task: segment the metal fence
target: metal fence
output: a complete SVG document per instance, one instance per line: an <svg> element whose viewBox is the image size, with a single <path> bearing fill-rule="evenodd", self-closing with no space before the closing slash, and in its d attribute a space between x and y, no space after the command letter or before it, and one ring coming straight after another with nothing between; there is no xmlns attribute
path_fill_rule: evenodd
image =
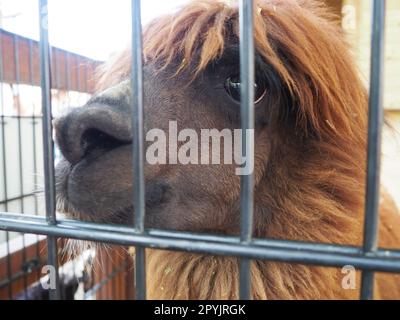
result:
<svg viewBox="0 0 400 320"><path fill-rule="evenodd" d="M385 0L373 0L372 47L370 89L366 209L363 247L358 247L252 238L253 216L253 179L251 175L241 177L241 227L240 238L169 231L144 229L145 208L143 130L143 86L140 0L132 0L132 72L131 81L133 96L133 123L134 195L135 219L133 227L105 225L66 220L57 220L55 213L54 164L54 149L52 135L50 60L47 26L42 22L41 29L40 51L43 112L43 129L46 200L46 218L40 217L6 213L0 213L0 229L14 231L48 235L48 243L49 263L57 268L57 237L81 239L136 247L135 272L136 299L146 299L145 272L145 247L193 252L216 255L235 256L240 258L240 299L249 299L251 286L249 267L250 259L261 259L292 263L338 267L349 265L362 270L362 280L361 299L373 299L374 272L400 273L400 250L384 250L377 247L377 239L381 132L383 120L382 97L382 80L384 41ZM254 81L253 4L253 0L241 0L239 5L240 19L240 64L242 87L241 113L242 117L242 129L254 128L253 94ZM40 0L40 21L47 21L47 0ZM254 146L247 142L244 136L244 148L250 154L254 152ZM60 299L59 288L51 291L51 298Z"/></svg>
<svg viewBox="0 0 400 320"><path fill-rule="evenodd" d="M45 201L38 190L43 183L43 157L41 101L39 58L39 42L4 30L0 29L0 183L0 211L13 212L35 215L43 215ZM85 254L70 260L66 259L66 240L59 238L57 242L61 276L60 290L62 299L71 299L76 291L79 298L89 299L111 297L126 298L132 289L127 288L126 283L133 282L133 276L127 255L123 250L111 250L111 259L103 260L100 266L99 257L105 253L93 250L86 250ZM41 271L47 260L46 236L4 231L0 231L0 299L47 299L49 292L40 286L40 281L45 281L45 276ZM54 106L53 114L72 104L79 105L87 101L94 90L94 71L99 62L52 46L52 95ZM83 269L83 263L99 265L94 272ZM56 151L56 162L59 157Z"/></svg>

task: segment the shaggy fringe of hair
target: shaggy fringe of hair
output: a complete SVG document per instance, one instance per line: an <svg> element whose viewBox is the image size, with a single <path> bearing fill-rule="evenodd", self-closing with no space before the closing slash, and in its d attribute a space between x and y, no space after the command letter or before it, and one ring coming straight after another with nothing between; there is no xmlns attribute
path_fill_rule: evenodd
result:
<svg viewBox="0 0 400 320"><path fill-rule="evenodd" d="M256 50L278 74L299 106L298 119L299 128L305 133L312 129L319 135L329 137L334 133L339 136L359 134L354 123L366 124L365 105L367 94L352 63L352 59L339 27L330 21L337 19L320 2L299 0L262 0L256 2L257 10L254 19L254 34ZM198 75L211 62L222 56L227 41L239 41L238 9L216 0L202 0L192 2L176 13L164 16L153 21L145 28L143 36L143 51L145 62L158 62L161 70L177 60L181 61L177 66L176 75L189 68L193 69L194 75ZM98 89L106 88L129 76L130 68L130 49L115 56L99 70ZM321 104L329 108L318 108Z"/></svg>
<svg viewBox="0 0 400 320"><path fill-rule="evenodd" d="M239 281L239 260L236 258L208 256L151 250L147 250L147 261L148 271L147 283L148 297L158 299L190 299L213 300L238 299ZM261 261L251 261L252 299L340 299L349 298L349 294L341 289L341 274L334 268L313 267ZM357 293L353 291L350 298L357 299Z"/></svg>
<svg viewBox="0 0 400 320"><path fill-rule="evenodd" d="M296 128L299 136L304 136L301 146L288 136L279 142L264 178L265 184L256 186L255 200L256 208L255 235L259 237L355 245L361 245L364 207L366 137L367 129L367 93L338 26L331 22L333 18L324 7L311 0L261 0L256 2L254 33L256 50L279 75L297 107ZM143 34L144 56L146 62L158 63L160 69L177 64L175 76L185 70L191 70L195 77L211 62L221 56L228 41L238 42L238 9L218 1L202 0L192 2L176 13L159 18L148 25ZM147 250L148 298L171 299L214 299L237 298L238 280L238 259L152 250ZM323 268L271 262L253 261L251 265L252 285L252 297L258 299L277 299L358 298L358 290L343 290L340 283L343 276L338 268ZM128 76L130 71L130 53L127 51L116 57L100 71L99 89L110 87ZM390 297L400 297L399 281L394 281L392 276L384 275L379 277L378 290ZM384 237L384 244L394 245L400 243L400 235L392 230L390 237ZM395 212L394 206L390 205L385 212Z"/></svg>

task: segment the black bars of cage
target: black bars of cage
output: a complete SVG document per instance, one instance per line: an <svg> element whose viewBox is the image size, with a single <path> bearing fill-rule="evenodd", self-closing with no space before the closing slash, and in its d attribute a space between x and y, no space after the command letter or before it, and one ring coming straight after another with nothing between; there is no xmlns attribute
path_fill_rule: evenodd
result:
<svg viewBox="0 0 400 320"><path fill-rule="evenodd" d="M2 57L3 51L2 41L0 41L0 80L1 84L0 93L1 114L2 146L2 158L3 164L2 168L3 172L4 192L5 200L8 196L8 189L7 168L6 155L5 132L6 134L5 125L6 125L4 113L4 106L3 83L3 61ZM6 233L6 249L7 253L6 264L7 271L6 272L6 281L10 284L7 289L8 298L10 301L13 297L13 293L11 284L12 282L12 267L11 262L10 247L9 243L10 237L8 230ZM8 202L6 201L4 206L6 211L8 211Z"/></svg>
<svg viewBox="0 0 400 320"><path fill-rule="evenodd" d="M149 247L156 249L181 251L223 256L234 256L240 258L268 260L280 262L309 265L339 267L346 265L351 265L358 269L372 270L381 272L400 273L400 250L379 249L373 253L365 254L359 247L272 239L254 239L251 244L244 244L236 237L196 234L176 231L148 230L144 233L139 232L134 228L130 227L106 225L70 220L58 219L56 226L48 224L45 218L37 216L6 213L0 213L0 229L8 231L14 231L38 234L44 234L52 236L100 242L125 246L136 246Z"/></svg>
<svg viewBox="0 0 400 320"><path fill-rule="evenodd" d="M16 97L15 101L17 109L17 119L18 141L18 152L19 156L18 158L19 176L19 180L20 196L24 195L23 170L23 156L22 147L21 116L21 109L19 88L20 82L20 74L19 51L18 39L15 34L13 37L14 59L15 66L14 64L15 82L16 88L13 93ZM27 264L26 252L25 235L21 233L20 235L22 240L22 255L23 265ZM27 298L27 276L26 272L23 272L23 277L24 297ZM20 209L23 214L25 212L24 199L21 197L20 202Z"/></svg>
<svg viewBox="0 0 400 320"><path fill-rule="evenodd" d="M254 60L253 9L253 0L241 0L239 4L240 36L240 62L241 96L241 127L242 133L241 137L242 143L242 154L246 154L246 159L254 160L254 80L255 75L254 66ZM252 239L253 223L254 199L253 188L254 190L254 177L253 172L242 172L241 179L240 205L241 217L240 241L245 244L250 244ZM245 258L241 258L239 268L239 299L248 300L251 296L251 291L250 260ZM248 137L248 133L253 136Z"/></svg>
<svg viewBox="0 0 400 320"><path fill-rule="evenodd" d="M40 35L40 59L41 81L43 125L43 141L44 163L45 200L46 204L46 219L49 225L56 226L56 208L55 185L54 154L54 143L52 137L52 119L51 96L51 80L50 57L50 52L48 32L48 7L47 0L39 0L39 13ZM55 288L49 288L49 298L52 300L60 300L58 265L58 260L57 237L49 235L47 238L48 263L54 267L55 275Z"/></svg>
<svg viewBox="0 0 400 320"><path fill-rule="evenodd" d="M374 0L374 18L372 37L371 77L368 164L366 204L365 239L363 248L288 241L252 239L252 207L253 187L241 191L241 238L202 235L158 230L144 230L144 201L143 150L143 131L143 88L140 11L140 1L132 0L132 53L132 96L133 118L135 190L134 200L135 206L135 228L94 224L76 221L60 220L55 221L54 208L54 171L51 134L50 74L49 51L47 28L42 25L47 19L47 1L43 0L40 2L41 16L41 59L44 129L46 185L46 206L47 218L5 213L0 213L0 229L7 231L14 231L49 235L48 240L63 237L133 246L142 250L142 256L136 262L137 298L145 298L145 281L144 248L148 247L219 255L236 256L244 261L251 259L264 259L289 263L294 263L341 267L348 264L363 270L362 298L373 298L373 271L400 273L400 251L377 249L376 240L379 187L379 161L380 133L382 125L382 75L384 4L381 0ZM242 65L254 58L254 45L245 46L241 44L242 103L244 128L251 128L252 96L254 88L254 64ZM248 19L252 17L253 7L241 1L241 41L252 41L251 26ZM241 263L240 298L247 299L250 295L249 263ZM56 243L49 242L49 249L55 250L49 262L57 267ZM246 187L251 186L251 178L247 178ZM52 297L57 299L57 293L53 292ZM242 207L251 208L246 211ZM242 141L246 143L247 136Z"/></svg>
<svg viewBox="0 0 400 320"><path fill-rule="evenodd" d="M37 118L35 114L35 106L32 102L32 112L31 116L32 126L32 141L33 149L32 147L33 166L34 178L33 176L34 181L34 185L37 186L38 184L37 174L36 173L38 168L37 159L36 145L37 141L36 130ZM34 72L33 61L34 61L33 54L33 40L29 39L29 82L31 86L31 90L34 85ZM40 252L39 237L37 234L36 241L36 261L40 262ZM34 203L34 209L35 215L39 215L38 208L38 201L37 196L33 193ZM40 268L38 267L37 270L37 278L41 276ZM38 266L41 264L39 262Z"/></svg>
<svg viewBox="0 0 400 320"><path fill-rule="evenodd" d="M145 205L144 161L144 135L143 122L144 118L143 111L143 94L142 39L141 14L141 0L131 0L132 45L132 59L131 82L132 104L132 122L133 144L133 177L134 193L133 197L134 211L134 223L135 229L142 234L144 233ZM135 297L138 301L146 299L146 281L145 258L145 248L141 246L137 246L135 250Z"/></svg>
<svg viewBox="0 0 400 320"><path fill-rule="evenodd" d="M386 0L373 0L373 9L371 44L370 88L369 95L368 145L367 156L367 173L365 215L364 238L363 249L366 254L377 250L379 217L380 176L381 139L381 135L383 124L383 79L385 24L385 10ZM374 271L365 271L362 273L361 292L361 299L373 299L374 283Z"/></svg>

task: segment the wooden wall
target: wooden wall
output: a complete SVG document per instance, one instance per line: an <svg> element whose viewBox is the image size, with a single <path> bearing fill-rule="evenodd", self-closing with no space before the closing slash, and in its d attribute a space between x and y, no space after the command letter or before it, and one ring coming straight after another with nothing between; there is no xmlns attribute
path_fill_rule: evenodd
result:
<svg viewBox="0 0 400 320"><path fill-rule="evenodd" d="M16 83L40 86L40 73L39 46L38 42L0 29L0 43L2 66L2 73L0 81L7 83ZM93 93L94 89L94 84L93 77L95 69L101 62L56 48L52 48L51 56L52 62L51 68L52 74L52 87L56 89L82 92Z"/></svg>

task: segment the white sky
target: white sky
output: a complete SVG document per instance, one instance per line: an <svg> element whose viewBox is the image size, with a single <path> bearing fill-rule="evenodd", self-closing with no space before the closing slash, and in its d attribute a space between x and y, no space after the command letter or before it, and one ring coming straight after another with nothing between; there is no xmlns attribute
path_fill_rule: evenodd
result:
<svg viewBox="0 0 400 320"><path fill-rule="evenodd" d="M126 47L129 41L131 24L130 19L131 8L129 0L49 0L49 30L50 42L54 46L99 60L106 60L110 54ZM4 18L0 23L4 29L37 40L39 36L38 25L38 0L0 0L0 10L4 16L19 15L12 18ZM172 11L189 0L142 0L142 18L144 24L153 18L161 14Z"/></svg>

